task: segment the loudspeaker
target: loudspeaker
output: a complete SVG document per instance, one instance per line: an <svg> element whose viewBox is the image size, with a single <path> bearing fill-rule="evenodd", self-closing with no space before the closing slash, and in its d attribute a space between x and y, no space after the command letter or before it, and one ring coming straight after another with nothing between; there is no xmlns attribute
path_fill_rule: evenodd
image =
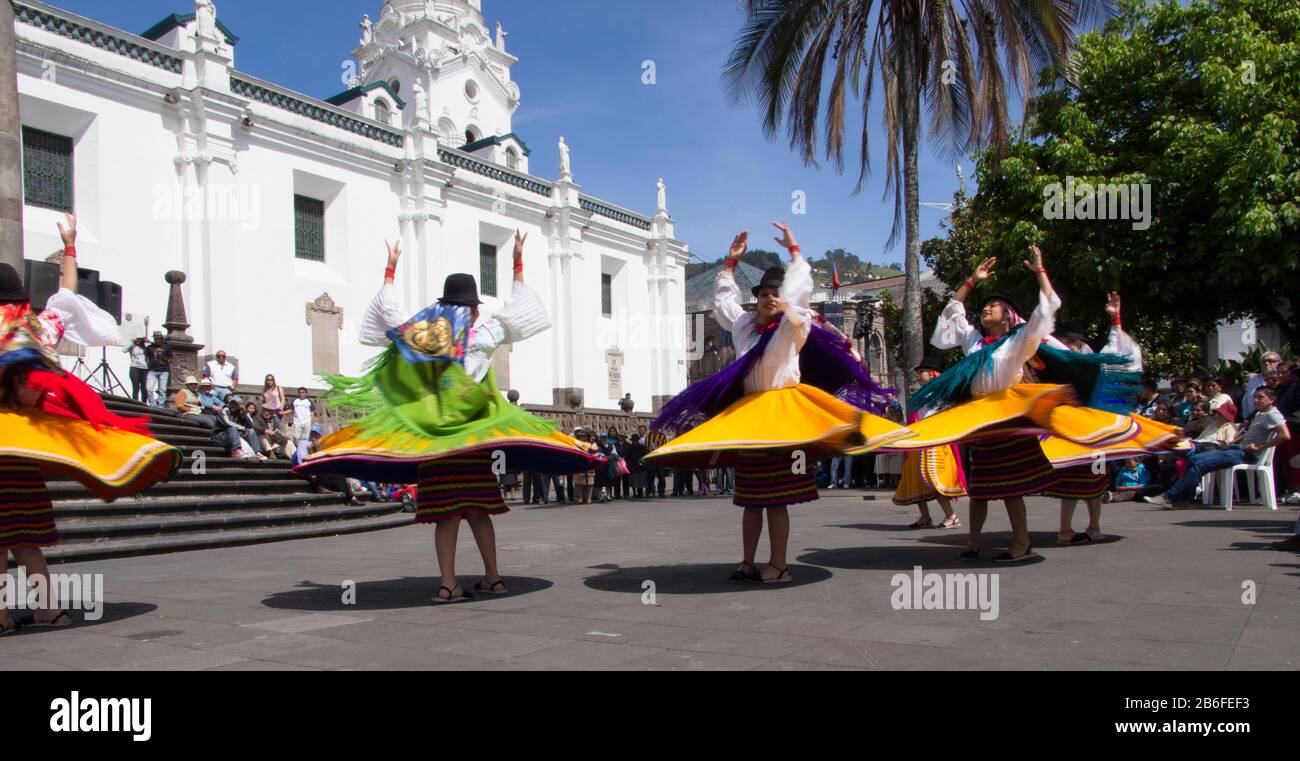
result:
<svg viewBox="0 0 1300 761"><path fill-rule="evenodd" d="M60 265L37 260L24 259L24 282L27 288L31 305L36 312L43 310L50 296L58 291L60 283Z"/></svg>
<svg viewBox="0 0 1300 761"><path fill-rule="evenodd" d="M99 281L98 286L98 298L97 303L100 308L112 315L119 325L122 323L122 285L109 281Z"/></svg>
<svg viewBox="0 0 1300 761"><path fill-rule="evenodd" d="M99 274L98 270L78 267L77 272L78 281L77 286L77 293L82 296L97 304L99 300Z"/></svg>

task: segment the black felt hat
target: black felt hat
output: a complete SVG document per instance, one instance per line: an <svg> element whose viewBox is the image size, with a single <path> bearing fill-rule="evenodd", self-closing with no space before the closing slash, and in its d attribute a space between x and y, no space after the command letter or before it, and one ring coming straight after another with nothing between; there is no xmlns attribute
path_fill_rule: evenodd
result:
<svg viewBox="0 0 1300 761"><path fill-rule="evenodd" d="M1013 297L1009 294L1004 292L1000 292L991 294L982 299L980 303L977 311L982 311L987 304L993 301L1001 301L1006 303L1015 313L1023 318L1024 314Z"/></svg>
<svg viewBox="0 0 1300 761"><path fill-rule="evenodd" d="M760 289L767 287L775 288L779 290L783 282L785 274L785 269L780 266L773 266L766 270L758 284L752 287L751 294L757 296Z"/></svg>
<svg viewBox="0 0 1300 761"><path fill-rule="evenodd" d="M1086 343L1087 341L1083 328L1079 323L1072 321L1063 321L1057 325L1053 335L1062 342L1073 341Z"/></svg>
<svg viewBox="0 0 1300 761"><path fill-rule="evenodd" d="M29 300L28 294L16 269L8 263L0 263L0 304L6 304L24 302Z"/></svg>
<svg viewBox="0 0 1300 761"><path fill-rule="evenodd" d="M452 273L445 278L443 294L439 301L446 304L465 306L472 306L484 303L479 300L476 280L472 275L464 273Z"/></svg>
<svg viewBox="0 0 1300 761"><path fill-rule="evenodd" d="M941 373L942 371L942 362L938 357L932 356L926 356L914 369L915 371L926 370L926 369Z"/></svg>

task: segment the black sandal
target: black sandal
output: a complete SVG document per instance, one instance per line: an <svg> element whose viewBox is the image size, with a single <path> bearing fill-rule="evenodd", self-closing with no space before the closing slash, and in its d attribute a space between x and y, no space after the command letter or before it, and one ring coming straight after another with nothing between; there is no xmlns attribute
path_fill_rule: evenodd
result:
<svg viewBox="0 0 1300 761"><path fill-rule="evenodd" d="M913 523L908 525L907 528L911 529L934 528L935 526L932 520L921 520L919 519Z"/></svg>
<svg viewBox="0 0 1300 761"><path fill-rule="evenodd" d="M792 582L792 577L789 573L787 568L778 569L778 574L776 577L769 579L761 579L761 572L759 575L761 582L766 584L781 583L788 583Z"/></svg>
<svg viewBox="0 0 1300 761"><path fill-rule="evenodd" d="M20 627L19 623L10 618L8 622L8 625L0 624L0 636L12 634L18 631Z"/></svg>
<svg viewBox="0 0 1300 761"><path fill-rule="evenodd" d="M485 587L486 578L476 583L475 587L476 591L496 595L500 595L507 594L509 590L506 587L502 579L498 579Z"/></svg>
<svg viewBox="0 0 1300 761"><path fill-rule="evenodd" d="M993 558L993 562L1006 563L1016 563L1025 562L1042 557L1034 552L1031 544L1021 556L1012 556L1009 550L1005 551Z"/></svg>
<svg viewBox="0 0 1300 761"><path fill-rule="evenodd" d="M1072 545L1092 543L1094 540L1090 535L1085 532L1081 532L1076 534L1069 540L1068 544Z"/></svg>
<svg viewBox="0 0 1300 761"><path fill-rule="evenodd" d="M62 610L54 618L47 622L38 621L35 617L34 613L22 617L17 623L17 627L50 628L56 628L70 626L73 622L68 611Z"/></svg>
<svg viewBox="0 0 1300 761"><path fill-rule="evenodd" d="M748 564L755 570L751 571L744 571L743 568L739 568L727 579L731 583L749 583L761 581L761 577L756 568L753 564Z"/></svg>
<svg viewBox="0 0 1300 761"><path fill-rule="evenodd" d="M974 561L979 559L980 551L978 548L968 548L959 555L959 559L965 561Z"/></svg>
<svg viewBox="0 0 1300 761"><path fill-rule="evenodd" d="M465 602L473 599L473 595L468 592L458 585L455 589L448 588L444 586L440 586L432 602L441 604ZM445 590L449 596L444 598L440 594ZM461 591L460 595L455 594L456 589Z"/></svg>

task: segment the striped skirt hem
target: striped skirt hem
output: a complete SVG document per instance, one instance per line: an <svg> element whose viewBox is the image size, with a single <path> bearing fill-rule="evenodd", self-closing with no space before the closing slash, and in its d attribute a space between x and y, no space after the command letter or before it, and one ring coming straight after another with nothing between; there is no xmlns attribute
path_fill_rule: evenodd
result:
<svg viewBox="0 0 1300 761"><path fill-rule="evenodd" d="M38 467L33 464L0 459L0 552L29 547L45 547L57 544L59 539L48 489Z"/></svg>
<svg viewBox="0 0 1300 761"><path fill-rule="evenodd" d="M434 523L463 517L466 512L479 512L491 515L498 515L509 512L501 493L496 476L491 472L489 455L445 458L419 465L415 523Z"/></svg>
<svg viewBox="0 0 1300 761"><path fill-rule="evenodd" d="M1037 437L1019 434L969 443L970 468L967 473L967 493L972 500L998 500L1039 494L1052 485L1057 475L1043 453Z"/></svg>
<svg viewBox="0 0 1300 761"><path fill-rule="evenodd" d="M737 463L733 504L745 508L761 509L785 507L789 505L810 502L819 498L815 479L811 473L792 473L792 459L784 454L773 457L744 457Z"/></svg>
<svg viewBox="0 0 1300 761"><path fill-rule="evenodd" d="M1094 473L1091 465L1080 465L1057 471L1054 483L1043 492L1043 496L1064 499L1089 500L1099 498L1107 491L1110 481L1109 473L1104 470L1099 474Z"/></svg>

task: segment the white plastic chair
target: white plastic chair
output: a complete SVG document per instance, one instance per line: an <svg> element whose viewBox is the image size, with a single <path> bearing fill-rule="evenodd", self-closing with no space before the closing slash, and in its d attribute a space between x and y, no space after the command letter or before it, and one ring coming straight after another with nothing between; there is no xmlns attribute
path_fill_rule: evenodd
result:
<svg viewBox="0 0 1300 761"><path fill-rule="evenodd" d="M1242 464L1203 475L1201 483L1203 504L1211 504L1215 485L1218 487L1220 505L1226 510L1232 510L1234 497L1235 475L1238 471L1246 471L1249 502L1256 502L1257 481L1264 505L1276 512L1277 505L1272 464L1275 447L1268 447L1261 455L1258 462L1254 464Z"/></svg>

